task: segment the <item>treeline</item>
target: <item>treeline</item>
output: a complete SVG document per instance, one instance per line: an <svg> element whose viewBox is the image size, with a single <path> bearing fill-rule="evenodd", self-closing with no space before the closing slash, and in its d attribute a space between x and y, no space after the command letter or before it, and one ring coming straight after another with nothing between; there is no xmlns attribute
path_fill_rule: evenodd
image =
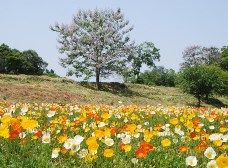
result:
<svg viewBox="0 0 228 168"><path fill-rule="evenodd" d="M32 50L18 51L20 50L15 49L11 49L8 45L4 44L3 44L1 45L0 46L0 73L5 74L18 74L37 75L41 75L45 74L51 76L56 76L56 75L52 69L50 70L47 69L48 63L43 60L37 53L36 51Z"/></svg>
<svg viewBox="0 0 228 168"><path fill-rule="evenodd" d="M151 69L139 74L139 76L131 76L131 78L127 78L127 81L133 83L139 83L149 85L166 86L177 87L181 88L184 92L189 93L195 96L198 100L198 105L200 106L201 101L204 97L208 101L209 96L214 94L228 96L228 47L226 46L220 49L213 47L190 46L186 48L183 52L183 58L184 62L181 65L180 71L176 72L171 69L167 69L162 66L156 67L156 66Z"/></svg>

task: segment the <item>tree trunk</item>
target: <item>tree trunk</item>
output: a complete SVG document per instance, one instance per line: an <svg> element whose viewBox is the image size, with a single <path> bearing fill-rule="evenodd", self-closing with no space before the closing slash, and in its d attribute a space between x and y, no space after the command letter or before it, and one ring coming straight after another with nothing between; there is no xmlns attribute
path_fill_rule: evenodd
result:
<svg viewBox="0 0 228 168"><path fill-rule="evenodd" d="M201 97L202 96L198 95L198 107L202 106L201 105Z"/></svg>
<svg viewBox="0 0 228 168"><path fill-rule="evenodd" d="M207 92L206 96L206 100L208 103L209 98L209 94Z"/></svg>
<svg viewBox="0 0 228 168"><path fill-rule="evenodd" d="M100 79L100 69L98 68L96 68L96 86L97 90L100 90L100 82L99 77Z"/></svg>

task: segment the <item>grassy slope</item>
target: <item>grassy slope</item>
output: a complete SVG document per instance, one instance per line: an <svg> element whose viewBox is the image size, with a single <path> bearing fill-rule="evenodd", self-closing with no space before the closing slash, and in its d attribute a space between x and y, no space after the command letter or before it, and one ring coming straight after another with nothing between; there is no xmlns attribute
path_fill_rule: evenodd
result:
<svg viewBox="0 0 228 168"><path fill-rule="evenodd" d="M56 102L65 103L88 104L103 104L114 105L118 104L118 101L122 101L126 105L130 104L145 105L155 105L159 104L173 106L194 105L198 102L194 97L190 95L184 94L176 88L166 87L157 87L135 84L104 83L103 84L103 91L96 91L94 83L85 84L77 82L63 78L52 78L45 76L37 76L15 75L4 75L0 74L0 101L21 102L29 103L34 102L40 103L41 102L49 103ZM228 105L228 99L224 97L215 98L219 99L214 102L213 100L214 104L210 104L202 103L203 106L210 106L222 103Z"/></svg>

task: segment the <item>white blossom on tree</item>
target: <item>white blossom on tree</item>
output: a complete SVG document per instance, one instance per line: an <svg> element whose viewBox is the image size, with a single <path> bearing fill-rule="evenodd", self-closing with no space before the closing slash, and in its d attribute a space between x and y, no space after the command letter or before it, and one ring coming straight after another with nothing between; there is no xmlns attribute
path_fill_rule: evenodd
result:
<svg viewBox="0 0 228 168"><path fill-rule="evenodd" d="M127 68L127 63L130 55L133 56L135 55L134 42L131 42L128 33L134 28L131 26L129 26L129 21L125 19L120 9L115 11L111 10L101 10L95 9L94 11L90 10L80 10L77 14L73 16L73 20L71 24L59 24L57 23L53 26L51 26L51 30L59 33L58 44L59 42L59 52L66 54L66 58L61 58L60 61L61 65L66 68L67 67L69 68L68 75L72 75L74 74L78 77L84 76L87 79L95 75L96 79L97 89L101 88L100 87L100 77L107 77L114 73L121 74L122 71Z"/></svg>

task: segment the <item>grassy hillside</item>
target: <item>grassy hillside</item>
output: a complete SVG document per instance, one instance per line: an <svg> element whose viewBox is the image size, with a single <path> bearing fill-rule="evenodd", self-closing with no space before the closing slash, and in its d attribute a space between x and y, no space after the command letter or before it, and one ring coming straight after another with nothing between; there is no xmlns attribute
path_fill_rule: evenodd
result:
<svg viewBox="0 0 228 168"><path fill-rule="evenodd" d="M100 104L117 105L119 100L125 105L131 104L144 105L148 104L153 105L161 104L165 106L173 106L196 105L197 101L194 97L190 95L184 94L179 90L175 88L169 87L157 87L135 84L106 83L102 83L102 91L95 91L95 83L81 83L70 80L63 78L52 78L45 76L37 76L15 75L6 75L0 74L0 101L21 102L27 103L36 102L50 102L48 103L57 102L61 103L92 104ZM227 105L228 101L227 97L213 97L207 105L204 101L202 104L204 106L215 106L219 107Z"/></svg>

